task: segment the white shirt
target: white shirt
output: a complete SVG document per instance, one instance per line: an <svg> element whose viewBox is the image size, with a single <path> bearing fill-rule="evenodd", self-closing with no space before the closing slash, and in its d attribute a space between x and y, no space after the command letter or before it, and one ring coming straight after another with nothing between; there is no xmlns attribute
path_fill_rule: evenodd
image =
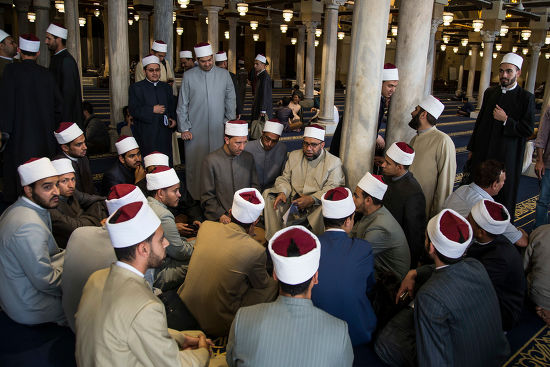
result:
<svg viewBox="0 0 550 367"><path fill-rule="evenodd" d="M114 264L120 267L124 268L138 275L143 278L144 278L144 274L142 273L134 267L126 263L119 261L118 261Z"/></svg>

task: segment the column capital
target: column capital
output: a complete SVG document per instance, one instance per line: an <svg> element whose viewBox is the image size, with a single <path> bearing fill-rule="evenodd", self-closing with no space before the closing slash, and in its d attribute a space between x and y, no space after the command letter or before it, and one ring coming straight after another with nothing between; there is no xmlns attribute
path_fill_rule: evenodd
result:
<svg viewBox="0 0 550 367"><path fill-rule="evenodd" d="M229 18L226 14L226 18L230 27L236 27L238 20L238 18L236 17L229 16Z"/></svg>
<svg viewBox="0 0 550 367"><path fill-rule="evenodd" d="M15 0L14 3L15 7L18 12L28 12L29 8L31 4L31 0Z"/></svg>
<svg viewBox="0 0 550 367"><path fill-rule="evenodd" d="M209 12L207 13L215 12L217 13L223 9L221 6L209 5L208 6L204 6L204 8Z"/></svg>
<svg viewBox="0 0 550 367"><path fill-rule="evenodd" d="M344 0L325 0L325 5L326 9L333 9L338 10L339 7L344 5L347 2Z"/></svg>
<svg viewBox="0 0 550 367"><path fill-rule="evenodd" d="M435 18L431 20L431 26L430 33L434 34L435 33L436 33L439 26L440 25L443 23L443 19L441 18Z"/></svg>
<svg viewBox="0 0 550 367"><path fill-rule="evenodd" d="M46 10L50 9L50 0L33 0L33 6L36 10L40 9L44 9Z"/></svg>
<svg viewBox="0 0 550 367"><path fill-rule="evenodd" d="M311 33L315 33L317 26L321 23L317 21L304 21L305 27L306 28L308 33L313 32Z"/></svg>
<svg viewBox="0 0 550 367"><path fill-rule="evenodd" d="M482 30L481 29L480 34L484 43L492 43L494 42L497 35L499 35L500 32L499 31L489 30Z"/></svg>
<svg viewBox="0 0 550 367"><path fill-rule="evenodd" d="M540 53L541 49L545 44L544 42L535 43L531 43L530 41L529 45L531 46L533 53Z"/></svg>
<svg viewBox="0 0 550 367"><path fill-rule="evenodd" d="M134 8L140 17L140 19L143 17L147 17L152 13L153 9L153 7L148 5L138 4L139 5L134 5Z"/></svg>

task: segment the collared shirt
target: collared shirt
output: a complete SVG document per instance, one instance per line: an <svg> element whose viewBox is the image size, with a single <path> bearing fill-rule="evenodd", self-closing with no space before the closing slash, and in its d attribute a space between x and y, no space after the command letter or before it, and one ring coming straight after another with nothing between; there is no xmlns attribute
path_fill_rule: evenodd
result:
<svg viewBox="0 0 550 367"><path fill-rule="evenodd" d="M22 199L26 202L34 207L38 208L39 209L45 210L45 208L44 208L31 200L24 196L22 196Z"/></svg>
<svg viewBox="0 0 550 367"><path fill-rule="evenodd" d="M142 273L134 267L126 263L119 261L118 261L114 264L120 267L124 268L144 278L144 274Z"/></svg>
<svg viewBox="0 0 550 367"><path fill-rule="evenodd" d="M150 81L149 79L145 78L145 80L146 80L152 84L156 87L159 81L155 82Z"/></svg>
<svg viewBox="0 0 550 367"><path fill-rule="evenodd" d="M78 158L73 157L69 155L64 152L63 153L66 157L72 161L77 162L78 160Z"/></svg>
<svg viewBox="0 0 550 367"><path fill-rule="evenodd" d="M517 82L516 82L510 87L501 87L501 90L504 95L505 93L514 89L517 87Z"/></svg>
<svg viewBox="0 0 550 367"><path fill-rule="evenodd" d="M326 232L330 231L341 232L346 232L343 229L339 228L329 228L324 231Z"/></svg>
<svg viewBox="0 0 550 367"><path fill-rule="evenodd" d="M404 177L409 171L407 170L405 170L405 173L399 176L396 176L391 178L393 182L397 181Z"/></svg>
<svg viewBox="0 0 550 367"><path fill-rule="evenodd" d="M417 133L418 135L423 134L434 129L435 127L436 126L432 126L429 128L421 130L417 130Z"/></svg>
<svg viewBox="0 0 550 367"><path fill-rule="evenodd" d="M65 50L67 49L65 48L55 53L54 55L56 55L60 53Z"/></svg>

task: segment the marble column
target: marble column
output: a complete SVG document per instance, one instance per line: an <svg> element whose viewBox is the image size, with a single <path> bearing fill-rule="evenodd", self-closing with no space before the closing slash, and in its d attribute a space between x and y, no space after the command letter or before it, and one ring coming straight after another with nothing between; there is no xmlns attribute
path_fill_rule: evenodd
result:
<svg viewBox="0 0 550 367"><path fill-rule="evenodd" d="M77 62L80 75L81 77L82 71L82 62L81 51L79 18L78 0L65 0L64 3L65 9L64 18L65 22L65 26L68 31L68 36L66 44L67 49Z"/></svg>
<svg viewBox="0 0 550 367"><path fill-rule="evenodd" d="M298 31L297 46L296 58L297 56L296 67L296 83L299 85L300 89L304 87L304 72L305 50L305 25L298 25L297 27Z"/></svg>
<svg viewBox="0 0 550 367"><path fill-rule="evenodd" d="M114 0L104 0L104 7L102 13L103 17L104 31L104 72L103 76L108 77L110 72L109 63L109 31L108 10L108 6L109 2ZM121 121L120 119L115 121Z"/></svg>
<svg viewBox="0 0 550 367"><path fill-rule="evenodd" d="M424 96L425 73L427 62L432 14L433 0L402 1L399 11L399 33L397 38L396 65L399 69L399 86L394 94L390 105L389 120L386 135L386 146L389 147L393 142L400 141L409 142L416 132L408 126L412 112ZM378 86L380 88L381 82Z"/></svg>
<svg viewBox="0 0 550 367"><path fill-rule="evenodd" d="M338 41L337 37L338 27L338 12L339 6L345 5L345 0L331 0L325 2L325 20L323 34L324 40L323 44L322 57L321 90L319 121L324 124L335 124L334 119L334 106L336 63L337 47Z"/></svg>
<svg viewBox="0 0 550 367"><path fill-rule="evenodd" d="M110 107L111 127L115 127L117 122L123 120L122 108L128 104L128 90L130 82L128 70L129 64L129 60L127 0L108 0L109 11L108 16L109 42L109 51L110 73L109 83L110 85Z"/></svg>
<svg viewBox="0 0 550 367"><path fill-rule="evenodd" d="M535 88L537 71L539 59L541 51L541 47L544 46L544 42L540 43L530 43L531 49L531 57L528 75L525 88L528 92L533 93Z"/></svg>
<svg viewBox="0 0 550 367"><path fill-rule="evenodd" d="M303 23L305 23L307 31L307 52L305 78L306 87L305 88L305 100L312 102L313 100L315 64L315 31L317 26L320 22L312 21L308 21Z"/></svg>
<svg viewBox="0 0 550 367"><path fill-rule="evenodd" d="M142 9L138 10L136 9L138 13L139 17L138 31L139 33L138 38L139 36L139 55L140 59L144 57L150 53L150 43L149 18L151 11L147 9Z"/></svg>
<svg viewBox="0 0 550 367"><path fill-rule="evenodd" d="M176 49L175 51L173 64L175 73L177 71L179 72L181 68L181 62L180 64L179 54L181 50L182 35L179 35L176 31L175 36L176 34L176 40L175 45L176 43ZM177 20L176 23L176 27L183 27L181 20Z"/></svg>
<svg viewBox="0 0 550 367"><path fill-rule="evenodd" d="M229 41L229 46L227 55L228 57L228 69L230 72L237 73L237 50L236 52L237 46L237 23L238 17L226 16L229 24L229 32L230 36Z"/></svg>
<svg viewBox="0 0 550 367"><path fill-rule="evenodd" d="M218 50L219 43L218 39L219 31L219 23L218 14L222 7L216 6L210 6L205 6L208 13L208 42L211 44L213 52L216 53Z"/></svg>
<svg viewBox="0 0 550 367"><path fill-rule="evenodd" d="M280 74L280 44L282 35L280 29L281 21L275 19L271 21L271 26L269 30L269 37L271 37L271 46L268 52L270 60L270 75L272 80L277 80L280 82L281 77Z"/></svg>
<svg viewBox="0 0 550 367"><path fill-rule="evenodd" d="M14 3L17 14L18 28L18 35L13 35L17 43L18 41L18 36L22 34L29 33L30 31L30 23L27 16L31 2L31 0L14 0Z"/></svg>
<svg viewBox="0 0 550 367"><path fill-rule="evenodd" d="M483 100L483 95L485 91L490 85L491 76L492 60L493 47L495 38L499 33L491 30L482 30L481 32L482 40L484 45L481 72L478 95L478 102L476 110L480 110Z"/></svg>
<svg viewBox="0 0 550 367"><path fill-rule="evenodd" d="M469 102L474 102L475 100L473 94L475 78L477 59L479 47L477 44L472 44L471 47L472 54L470 57L470 63L468 76L466 96Z"/></svg>
<svg viewBox="0 0 550 367"><path fill-rule="evenodd" d="M168 47L167 53L165 59L169 61L173 60L173 0L155 0L154 3L154 39L164 41Z"/></svg>
<svg viewBox="0 0 550 367"><path fill-rule="evenodd" d="M45 41L46 30L49 25L49 18L50 0L34 0L33 5L36 15L35 28L36 36L41 40L40 47L40 55L38 56L37 63L42 66L47 67L49 66L50 58L50 54L47 46L44 41Z"/></svg>
<svg viewBox="0 0 550 367"><path fill-rule="evenodd" d="M458 95L462 93L463 80L464 68L464 56L460 56L460 64L458 74L458 79L457 86L456 95Z"/></svg>
<svg viewBox="0 0 550 367"><path fill-rule="evenodd" d="M434 71L435 55L436 55L435 48L435 36L437 32L439 25L443 23L443 19L439 18L437 19L432 19L431 22L429 45L427 58L427 62L425 80L424 95L428 95L432 93L433 79L434 75Z"/></svg>
<svg viewBox="0 0 550 367"><path fill-rule="evenodd" d="M377 131L377 120L380 101L380 90L382 82L382 72L384 63L386 34L389 15L390 0L362 0L355 3L352 22L351 47L344 118L340 146L340 156L343 162L347 181L346 186L354 190L357 184L364 174L372 169ZM362 20L369 18L368 22Z"/></svg>
<svg viewBox="0 0 550 367"><path fill-rule="evenodd" d="M86 16L87 20L86 24L87 30L87 64L88 68L95 68L94 64L93 45L93 41L92 22L93 16L91 13Z"/></svg>

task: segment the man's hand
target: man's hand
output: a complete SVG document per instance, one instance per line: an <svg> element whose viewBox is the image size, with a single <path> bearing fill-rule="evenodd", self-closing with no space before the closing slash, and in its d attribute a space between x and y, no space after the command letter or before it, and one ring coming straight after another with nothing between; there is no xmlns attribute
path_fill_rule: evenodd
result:
<svg viewBox="0 0 550 367"><path fill-rule="evenodd" d="M184 223L176 223L177 228L180 235L187 236L185 237L191 236L196 234L196 230L192 228L190 228L188 224ZM198 221L194 221L193 224L199 227L201 223Z"/></svg>
<svg viewBox="0 0 550 367"><path fill-rule="evenodd" d="M385 142L384 138L380 135L377 135L376 143L376 147L379 149L384 149L385 147Z"/></svg>
<svg viewBox="0 0 550 367"><path fill-rule="evenodd" d="M142 180L146 177L146 172L143 166L141 165L139 165L135 170L134 174L135 178L135 184Z"/></svg>
<svg viewBox="0 0 550 367"><path fill-rule="evenodd" d="M184 131L186 132L182 132L181 135L182 140L192 140L192 136L193 137L191 132L189 131Z"/></svg>
<svg viewBox="0 0 550 367"><path fill-rule="evenodd" d="M535 172L539 180L542 180L542 176L544 175L545 168L544 163L541 156L540 160L537 156L537 160L535 166Z"/></svg>
<svg viewBox="0 0 550 367"><path fill-rule="evenodd" d="M219 221L224 224L227 224L231 222L231 218L228 216L224 214L220 217L220 220Z"/></svg>
<svg viewBox="0 0 550 367"><path fill-rule="evenodd" d="M493 111L493 116L495 120L503 122L507 120L508 117L505 111L498 105L497 104Z"/></svg>
<svg viewBox="0 0 550 367"><path fill-rule="evenodd" d="M374 164L377 166L381 166L384 161L385 161L384 157L379 156L375 156L374 159Z"/></svg>
<svg viewBox="0 0 550 367"><path fill-rule="evenodd" d="M302 210L311 207L315 202L315 201L313 197L308 195L304 195L297 199L292 202L298 206L298 208Z"/></svg>
<svg viewBox="0 0 550 367"><path fill-rule="evenodd" d="M521 233L522 233L522 237L515 243L516 246L524 248L528 246L528 234L523 229L519 228L518 228Z"/></svg>
<svg viewBox="0 0 550 367"><path fill-rule="evenodd" d="M279 193L275 200L273 207L276 210L280 202L286 203L287 199L285 194L282 192L280 193Z"/></svg>
<svg viewBox="0 0 550 367"><path fill-rule="evenodd" d="M166 109L164 105L154 105L153 108L153 112L156 114L164 114Z"/></svg>
<svg viewBox="0 0 550 367"><path fill-rule="evenodd" d="M181 347L184 350L192 349L205 348L209 349L209 347L214 345L212 341L209 339L207 339L205 335L201 333L196 337L190 336L186 334L183 334L185 339Z"/></svg>
<svg viewBox="0 0 550 367"><path fill-rule="evenodd" d="M169 121L169 126L167 127L171 128L174 128L176 125L176 120L170 118L168 119Z"/></svg>
<svg viewBox="0 0 550 367"><path fill-rule="evenodd" d="M407 274L403 280L399 289L396 295L395 303L398 304L400 300L400 297L406 290L411 298L415 297L414 296L414 292L415 280L417 273L415 269L411 269Z"/></svg>

